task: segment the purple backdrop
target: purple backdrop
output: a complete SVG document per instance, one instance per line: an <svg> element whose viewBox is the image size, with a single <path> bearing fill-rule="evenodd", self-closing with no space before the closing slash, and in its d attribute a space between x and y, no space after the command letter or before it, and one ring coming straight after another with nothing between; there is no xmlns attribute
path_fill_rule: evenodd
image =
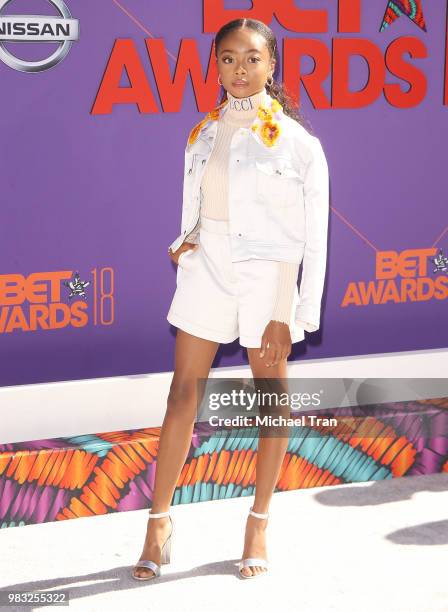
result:
<svg viewBox="0 0 448 612"><path fill-rule="evenodd" d="M30 331L0 331L1 386L173 370L175 330L165 319L175 289L176 270L167 253L167 246L179 234L180 226L184 148L189 130L200 118L191 81L187 79L180 113L141 114L134 104L115 105L111 114L92 116L91 112L115 39L133 39L159 108L160 103L145 45L145 37L162 38L170 55L167 60L173 76L181 39L196 38L205 74L213 35L202 33L203 11L202 1L143 3L136 0L106 1L100 5L67 0L71 14L80 21L80 37L61 64L37 74L15 71L0 61L1 104L1 184L0 275L29 275L36 272L79 271L81 279L91 283L86 287L88 324ZM328 9L329 33L303 35L282 28L275 19L270 24L279 39L301 37L321 39L331 51L332 39L362 37L374 42L384 53L392 41L402 36L417 37L427 48L427 58L405 58L427 75L427 97L415 108L395 109L382 96L365 108L316 110L301 87L302 108L326 151L331 177L331 205L327 280L324 294L321 330L295 345L290 359L326 357L447 347L446 299L439 299L361 306L340 306L350 282L375 280L375 251L439 247L448 255L446 200L448 177L446 166L447 107L443 106L446 14L446 1L422 2L427 33L404 14L383 31L379 31L388 0L362 3L361 34L338 34L335 1L301 2L300 7ZM111 325L93 324L93 270L111 267L114 275L114 317ZM221 346L213 366L247 364L246 353L237 342ZM14 0L7 13L49 14L48 1ZM9 43L7 48L24 57L43 58L54 45ZM350 90L361 89L368 78L367 66L359 57L350 61ZM0 297L0 322L6 323L10 307ZM407 84L389 72L385 80L407 90ZM250 2L226 3L226 8L250 9ZM69 304L68 288L61 286L61 302ZM313 61L303 61L303 72L312 71ZM23 313L27 319L30 305L23 303ZM110 303L105 302L105 316L110 316ZM325 89L330 99L330 76ZM430 265L427 277L436 278Z"/></svg>

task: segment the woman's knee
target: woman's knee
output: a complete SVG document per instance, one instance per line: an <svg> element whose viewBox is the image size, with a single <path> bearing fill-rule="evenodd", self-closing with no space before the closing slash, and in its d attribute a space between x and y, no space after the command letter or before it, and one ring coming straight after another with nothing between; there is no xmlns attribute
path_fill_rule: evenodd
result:
<svg viewBox="0 0 448 612"><path fill-rule="evenodd" d="M196 413L196 402L197 392L195 383L190 381L186 382L173 382L170 388L167 401L167 411L170 415L174 415L180 417L185 417L192 418Z"/></svg>

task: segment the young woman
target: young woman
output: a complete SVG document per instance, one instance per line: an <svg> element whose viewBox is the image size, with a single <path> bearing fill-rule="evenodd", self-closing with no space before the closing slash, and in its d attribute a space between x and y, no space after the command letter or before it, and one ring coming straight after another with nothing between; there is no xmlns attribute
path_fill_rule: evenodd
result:
<svg viewBox="0 0 448 612"><path fill-rule="evenodd" d="M328 166L319 140L305 129L284 90L274 79L277 44L272 30L259 20L237 19L224 25L215 37L215 53L220 83L225 91L220 104L191 130L185 153L184 195L181 233L169 248L170 257L177 265L177 286L167 318L176 328L175 367L160 437L154 492L142 555L132 573L135 579L148 580L160 575L160 564L169 563L172 525L169 509L175 487L190 447L197 406L197 378L207 378L219 345L238 340L246 348L253 379L287 379L287 360L293 343L304 339L304 330L316 331L320 324L320 306L325 275L328 214ZM269 506L288 444L288 436L259 438L257 458L255 498L247 519L244 545L238 575L243 578L263 575L268 568L265 537ZM303 260L300 294L297 289L298 269Z"/></svg>

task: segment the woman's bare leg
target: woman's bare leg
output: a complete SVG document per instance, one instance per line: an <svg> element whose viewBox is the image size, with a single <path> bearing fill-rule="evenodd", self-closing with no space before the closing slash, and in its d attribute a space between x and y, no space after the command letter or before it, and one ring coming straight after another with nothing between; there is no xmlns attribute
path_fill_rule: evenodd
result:
<svg viewBox="0 0 448 612"><path fill-rule="evenodd" d="M258 513L267 513L272 495L278 480L282 464L288 444L288 430L286 427L281 435L280 433L275 437L259 436L256 469L256 486L253 510ZM242 558L260 557L266 559L265 532L268 520L255 517L248 515L246 526L245 539ZM259 357L260 348L247 348L253 378L287 378L287 358L283 359L276 366L266 367L265 360ZM245 567L240 571L247 576L264 572L266 568L255 566L257 567ZM282 414L289 417L289 407L282 406Z"/></svg>
<svg viewBox="0 0 448 612"><path fill-rule="evenodd" d="M197 409L197 378L208 378L211 366L220 343L202 339L177 328L175 351L175 367L167 402L167 409L162 426L158 450L154 492L151 511L157 513L168 511L171 503L175 488L190 447ZM161 555L161 547L170 533L171 525L169 516L156 519L148 519L147 532L143 550L140 558L150 560L160 565ZM154 574L151 569L141 567L134 570L134 574L139 577L145 577Z"/></svg>

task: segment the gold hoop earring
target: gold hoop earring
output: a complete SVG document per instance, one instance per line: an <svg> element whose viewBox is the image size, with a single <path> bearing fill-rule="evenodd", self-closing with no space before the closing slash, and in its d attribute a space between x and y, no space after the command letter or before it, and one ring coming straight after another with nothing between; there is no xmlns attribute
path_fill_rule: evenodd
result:
<svg viewBox="0 0 448 612"><path fill-rule="evenodd" d="M222 83L220 79L220 75L218 75L218 81L219 85L223 86L222 85Z"/></svg>
<svg viewBox="0 0 448 612"><path fill-rule="evenodd" d="M267 79L266 81L266 85L269 87L271 87L274 81L273 77L271 77L273 76L269 77L270 81L269 83Z"/></svg>

